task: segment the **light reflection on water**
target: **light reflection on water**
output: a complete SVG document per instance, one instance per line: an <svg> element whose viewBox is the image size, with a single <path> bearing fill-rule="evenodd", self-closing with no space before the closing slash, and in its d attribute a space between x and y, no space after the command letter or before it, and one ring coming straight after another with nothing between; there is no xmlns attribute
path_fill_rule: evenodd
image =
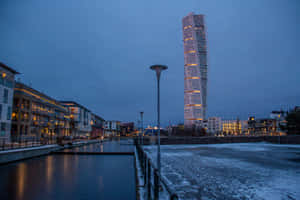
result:
<svg viewBox="0 0 300 200"><path fill-rule="evenodd" d="M15 180L17 184L17 194L18 198L22 198L24 194L24 189L26 178L27 172L26 174L27 170L26 172L27 165L23 163L19 163L21 164L17 167L17 173L18 175L16 176L16 180Z"/></svg>
<svg viewBox="0 0 300 200"><path fill-rule="evenodd" d="M53 156L47 156L46 159L46 168L45 166L46 173L47 189L49 191L51 191L51 185L53 173Z"/></svg>
<svg viewBox="0 0 300 200"><path fill-rule="evenodd" d="M135 199L135 182L134 157L124 155L120 156L116 155L111 156L103 155L48 155L50 156L40 157L6 165L0 166L0 199L14 199L35 200L70 199L74 200L79 199L107 199L111 200L118 199Z"/></svg>

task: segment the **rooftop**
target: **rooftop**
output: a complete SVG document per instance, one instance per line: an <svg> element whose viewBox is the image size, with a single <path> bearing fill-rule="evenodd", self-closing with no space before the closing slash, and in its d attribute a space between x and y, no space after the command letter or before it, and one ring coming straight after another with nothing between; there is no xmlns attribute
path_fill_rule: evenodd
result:
<svg viewBox="0 0 300 200"><path fill-rule="evenodd" d="M66 108L61 105L60 104L58 101L41 92L40 92L25 84L20 82L16 82L14 91L19 91L24 93L24 92L28 95L34 96L36 98L44 101L50 104L52 104L64 110L66 110Z"/></svg>
<svg viewBox="0 0 300 200"><path fill-rule="evenodd" d="M15 74L20 74L20 73L9 67L3 63L0 62L0 66L11 72Z"/></svg>
<svg viewBox="0 0 300 200"><path fill-rule="evenodd" d="M82 108L90 112L92 112L90 110L78 103L74 101L59 101L60 103L66 106L74 105Z"/></svg>

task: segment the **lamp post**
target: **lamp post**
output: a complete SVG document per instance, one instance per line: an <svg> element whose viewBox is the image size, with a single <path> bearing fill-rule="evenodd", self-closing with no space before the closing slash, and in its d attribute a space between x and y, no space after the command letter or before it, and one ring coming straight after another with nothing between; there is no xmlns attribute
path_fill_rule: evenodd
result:
<svg viewBox="0 0 300 200"><path fill-rule="evenodd" d="M140 120L138 120L138 122L136 123L138 123L137 127L138 133L138 144L140 145L141 144L140 137Z"/></svg>
<svg viewBox="0 0 300 200"><path fill-rule="evenodd" d="M141 120L141 135L142 133L141 138L141 145L143 145L143 116L144 112L140 112Z"/></svg>
<svg viewBox="0 0 300 200"><path fill-rule="evenodd" d="M157 165L159 178L160 178L161 172L160 152L160 75L162 71L167 69L168 67L164 65L152 65L150 68L150 69L155 71L156 72L157 80L157 125L158 129L157 138Z"/></svg>

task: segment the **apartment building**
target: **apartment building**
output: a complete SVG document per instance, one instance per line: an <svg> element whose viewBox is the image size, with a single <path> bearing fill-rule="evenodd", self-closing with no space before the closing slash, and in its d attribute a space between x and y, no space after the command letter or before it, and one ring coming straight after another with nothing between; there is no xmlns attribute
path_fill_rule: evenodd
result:
<svg viewBox="0 0 300 200"><path fill-rule="evenodd" d="M11 129L11 117L12 113L13 97L15 81L15 75L19 73L13 69L2 63L0 63L0 141L2 141L9 142L11 134L10 135Z"/></svg>

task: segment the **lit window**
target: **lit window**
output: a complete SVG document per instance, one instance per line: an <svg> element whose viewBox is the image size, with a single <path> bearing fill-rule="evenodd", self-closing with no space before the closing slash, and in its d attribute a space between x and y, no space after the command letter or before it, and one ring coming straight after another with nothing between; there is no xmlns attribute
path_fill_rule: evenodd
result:
<svg viewBox="0 0 300 200"><path fill-rule="evenodd" d="M184 92L186 93L200 93L200 90L188 90L186 91Z"/></svg>
<svg viewBox="0 0 300 200"><path fill-rule="evenodd" d="M189 120L204 120L201 118L188 118L190 119L186 119Z"/></svg>
<svg viewBox="0 0 300 200"><path fill-rule="evenodd" d="M187 64L184 66L198 66L198 64Z"/></svg>
<svg viewBox="0 0 300 200"><path fill-rule="evenodd" d="M203 105L201 104L187 104L184 106L189 107L201 107Z"/></svg>
<svg viewBox="0 0 300 200"><path fill-rule="evenodd" d="M185 26L184 29L185 30L189 28L192 28L192 25L187 25L189 26Z"/></svg>
<svg viewBox="0 0 300 200"><path fill-rule="evenodd" d="M194 38L193 37L189 37L189 38L184 39L184 41L194 40Z"/></svg>
<svg viewBox="0 0 300 200"><path fill-rule="evenodd" d="M200 77L187 77L183 79L187 80L196 79L200 79Z"/></svg>
<svg viewBox="0 0 300 200"><path fill-rule="evenodd" d="M184 52L184 54L195 53L197 52L195 50L192 50Z"/></svg>

